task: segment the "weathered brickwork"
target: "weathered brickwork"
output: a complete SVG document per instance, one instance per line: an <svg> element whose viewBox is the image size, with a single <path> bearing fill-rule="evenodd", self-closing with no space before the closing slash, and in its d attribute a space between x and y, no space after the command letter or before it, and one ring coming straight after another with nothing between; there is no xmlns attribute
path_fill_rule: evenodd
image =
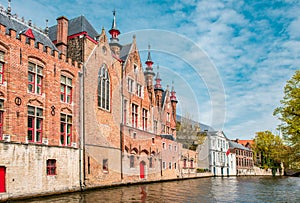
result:
<svg viewBox="0 0 300 203"><path fill-rule="evenodd" d="M0 193L0 199L21 196L41 195L47 193L52 193L57 190L64 191L69 191L76 190L80 187L78 178L79 168L79 162L78 141L79 133L78 128L79 122L78 101L79 97L78 93L78 64L66 58L64 54L61 54L56 50L44 45L38 41L7 27L0 22L0 50L4 55L1 61L4 65L3 84L0 84L0 99L3 104L3 109L1 109L3 116L3 126L0 138L0 166L5 168L5 189L6 193ZM72 79L71 89L72 89L71 99L69 103L61 101L60 97L61 93L61 75ZM61 113L72 116L71 127L69 130L70 139L65 139L63 144L61 140L61 126L60 121L61 117ZM47 170L46 166L48 158L54 160L56 165L56 172L50 176L47 176ZM29 68L30 64L34 64L30 74L29 73ZM29 81L29 74L33 75L33 80ZM42 33L38 33L43 37L48 38ZM12 17L7 19L15 21ZM27 29L35 29L28 26ZM15 24L20 23L16 21Z"/></svg>

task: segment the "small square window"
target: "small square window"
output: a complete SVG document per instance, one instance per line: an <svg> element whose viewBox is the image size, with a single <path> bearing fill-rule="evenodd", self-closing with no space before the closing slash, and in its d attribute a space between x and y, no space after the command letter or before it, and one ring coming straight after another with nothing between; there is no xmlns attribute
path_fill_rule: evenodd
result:
<svg viewBox="0 0 300 203"><path fill-rule="evenodd" d="M56 175L56 160L54 159L48 159L47 162L47 175Z"/></svg>

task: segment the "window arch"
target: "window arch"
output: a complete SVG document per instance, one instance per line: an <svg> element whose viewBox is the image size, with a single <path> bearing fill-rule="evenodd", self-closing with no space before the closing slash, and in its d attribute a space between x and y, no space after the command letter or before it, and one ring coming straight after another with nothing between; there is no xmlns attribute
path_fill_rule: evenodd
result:
<svg viewBox="0 0 300 203"><path fill-rule="evenodd" d="M103 64L100 69L98 73L98 107L108 110L110 109L110 83L108 70L106 64Z"/></svg>

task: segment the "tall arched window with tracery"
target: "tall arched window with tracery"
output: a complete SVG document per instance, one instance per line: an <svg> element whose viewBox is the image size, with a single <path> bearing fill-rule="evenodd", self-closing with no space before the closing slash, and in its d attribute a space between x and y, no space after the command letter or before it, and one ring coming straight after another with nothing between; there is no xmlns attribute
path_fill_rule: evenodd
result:
<svg viewBox="0 0 300 203"><path fill-rule="evenodd" d="M110 83L108 70L106 65L104 64L103 64L100 69L98 75L98 107L108 110L110 109Z"/></svg>

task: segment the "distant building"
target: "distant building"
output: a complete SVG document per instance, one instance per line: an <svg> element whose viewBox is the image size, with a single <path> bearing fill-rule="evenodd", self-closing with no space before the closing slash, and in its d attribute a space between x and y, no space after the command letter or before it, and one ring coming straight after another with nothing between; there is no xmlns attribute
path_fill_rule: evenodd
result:
<svg viewBox="0 0 300 203"><path fill-rule="evenodd" d="M229 175L229 164L227 154L226 154L229 148L228 140L225 135L223 131L215 131L209 132L210 131L206 132L206 136L207 135L205 140L203 144L198 146L197 148L198 156L198 166L199 168L208 169L216 176L225 176Z"/></svg>
<svg viewBox="0 0 300 203"><path fill-rule="evenodd" d="M236 175L249 175L254 174L253 163L253 154L252 150L242 145L235 142L230 141L229 143L230 151L231 153L235 154L236 160Z"/></svg>

